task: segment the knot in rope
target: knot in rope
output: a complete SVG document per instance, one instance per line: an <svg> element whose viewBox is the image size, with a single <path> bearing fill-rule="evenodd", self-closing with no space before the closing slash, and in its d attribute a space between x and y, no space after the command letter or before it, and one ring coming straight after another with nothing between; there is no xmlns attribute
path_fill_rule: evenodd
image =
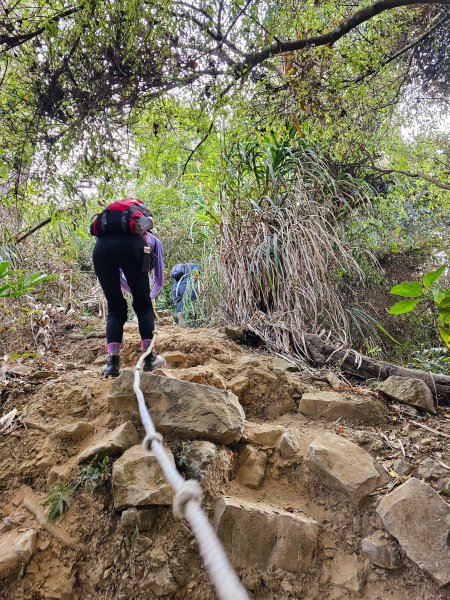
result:
<svg viewBox="0 0 450 600"><path fill-rule="evenodd" d="M200 504L203 498L203 491L197 480L189 479L184 482L175 494L173 501L173 513L176 518L180 519L185 518L185 509L188 502L192 500L196 501Z"/></svg>
<svg viewBox="0 0 450 600"><path fill-rule="evenodd" d="M157 441L163 444L163 438L161 434L157 432L153 433L151 433L146 435L143 441L143 446L147 451L151 452L152 450L152 443L153 441Z"/></svg>

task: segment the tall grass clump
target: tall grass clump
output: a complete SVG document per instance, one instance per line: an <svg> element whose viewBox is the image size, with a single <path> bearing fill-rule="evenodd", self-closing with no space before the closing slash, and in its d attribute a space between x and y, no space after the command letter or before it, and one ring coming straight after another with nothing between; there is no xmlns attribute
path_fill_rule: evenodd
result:
<svg viewBox="0 0 450 600"><path fill-rule="evenodd" d="M301 332L331 335L335 342L347 344L354 342L354 319L349 315L345 290L350 285L362 285L363 273L354 257L354 250L346 240L345 224L352 210L369 204L367 187L343 174L335 174L331 165L309 146L288 147L273 143L265 154L251 144L246 148L233 149L227 158L229 179L223 190L220 205L221 220L220 269L220 310L224 321L247 326L263 339L269 348L283 354L301 356L304 352Z"/></svg>

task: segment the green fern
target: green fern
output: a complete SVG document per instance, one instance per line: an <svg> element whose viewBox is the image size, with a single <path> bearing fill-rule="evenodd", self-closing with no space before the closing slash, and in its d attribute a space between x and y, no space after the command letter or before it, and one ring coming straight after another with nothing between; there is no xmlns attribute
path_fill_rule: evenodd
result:
<svg viewBox="0 0 450 600"><path fill-rule="evenodd" d="M48 508L48 520L52 522L53 521L67 511L71 503L74 490L72 487L64 483L62 483L57 485L49 491L43 503L44 507Z"/></svg>

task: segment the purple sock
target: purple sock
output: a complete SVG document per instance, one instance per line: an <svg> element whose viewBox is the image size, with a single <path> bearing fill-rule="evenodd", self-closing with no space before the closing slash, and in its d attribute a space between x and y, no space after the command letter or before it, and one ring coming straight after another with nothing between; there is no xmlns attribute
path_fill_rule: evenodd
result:
<svg viewBox="0 0 450 600"><path fill-rule="evenodd" d="M108 354L119 354L121 345L120 343L113 342L107 344L107 350Z"/></svg>
<svg viewBox="0 0 450 600"><path fill-rule="evenodd" d="M141 342L141 346L142 350L146 351L150 345L152 341L152 339L143 339Z"/></svg>

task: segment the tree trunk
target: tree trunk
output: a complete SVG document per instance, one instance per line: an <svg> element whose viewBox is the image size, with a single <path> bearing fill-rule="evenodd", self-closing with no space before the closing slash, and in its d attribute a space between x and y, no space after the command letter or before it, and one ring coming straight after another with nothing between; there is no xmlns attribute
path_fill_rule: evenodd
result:
<svg viewBox="0 0 450 600"><path fill-rule="evenodd" d="M407 368L370 358L350 350L342 350L322 340L319 336L302 332L301 336L303 340L303 351L310 362L319 367L326 364L338 366L342 371L363 379L374 378L384 380L393 375L408 378L415 378L424 381L437 399L446 404L450 402L450 376L434 374L420 370Z"/></svg>

